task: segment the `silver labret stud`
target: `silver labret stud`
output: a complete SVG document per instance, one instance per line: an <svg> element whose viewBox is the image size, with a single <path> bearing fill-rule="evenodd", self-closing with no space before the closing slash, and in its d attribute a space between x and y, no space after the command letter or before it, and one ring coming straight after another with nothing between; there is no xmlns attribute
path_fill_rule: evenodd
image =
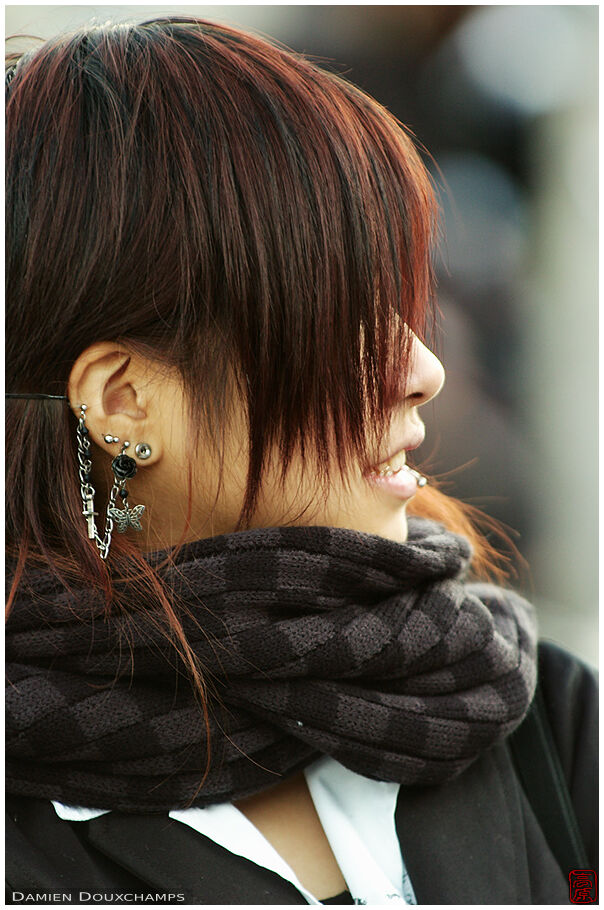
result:
<svg viewBox="0 0 604 910"><path fill-rule="evenodd" d="M410 473L416 478L417 484L419 488L424 487L427 483L427 478L422 475L417 471L413 469L409 468Z"/></svg>

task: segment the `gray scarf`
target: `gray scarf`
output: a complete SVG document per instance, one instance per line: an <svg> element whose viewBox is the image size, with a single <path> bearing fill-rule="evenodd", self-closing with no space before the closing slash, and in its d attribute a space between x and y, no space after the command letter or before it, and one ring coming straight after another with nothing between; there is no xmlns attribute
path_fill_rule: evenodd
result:
<svg viewBox="0 0 604 910"><path fill-rule="evenodd" d="M532 699L536 678L534 610L521 596L489 584L464 582L471 551L467 541L430 520L411 518L407 543L399 544L369 533L326 527L289 527L257 529L197 541L181 549L174 567L161 570L177 596L184 628L208 683L211 759L209 773L199 791L208 745L203 716L172 647L166 643L163 618L136 601L107 618L95 593L58 590L42 572L30 574L30 592L17 600L7 626L7 769L8 792L127 812L161 812L191 804L201 806L242 797L263 790L327 753L352 770L375 779L425 786L448 781L521 723ZM159 566L160 554L148 558Z"/></svg>

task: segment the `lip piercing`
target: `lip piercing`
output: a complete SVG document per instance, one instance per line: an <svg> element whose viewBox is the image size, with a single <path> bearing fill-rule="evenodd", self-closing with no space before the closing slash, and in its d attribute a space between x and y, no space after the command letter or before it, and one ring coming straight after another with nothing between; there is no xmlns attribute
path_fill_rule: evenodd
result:
<svg viewBox="0 0 604 910"><path fill-rule="evenodd" d="M419 488L424 487L427 483L427 478L416 471L410 468L410 472L415 476Z"/></svg>

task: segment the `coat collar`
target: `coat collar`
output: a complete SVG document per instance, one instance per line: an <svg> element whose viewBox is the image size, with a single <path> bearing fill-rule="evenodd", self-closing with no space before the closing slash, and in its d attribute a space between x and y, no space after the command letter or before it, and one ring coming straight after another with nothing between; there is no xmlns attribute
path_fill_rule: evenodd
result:
<svg viewBox="0 0 604 910"><path fill-rule="evenodd" d="M419 904L567 904L568 887L544 839L519 784L507 746L499 746L484 753L468 770L446 785L428 787L401 787L394 819L404 861ZM306 904L300 892L280 876L232 853L168 816L134 816L113 812L88 822L88 838L96 847L158 893L185 894L187 904L223 904L226 881L230 903L263 904Z"/></svg>
<svg viewBox="0 0 604 910"><path fill-rule="evenodd" d="M518 782L507 746L499 746L486 752L455 780L441 786L400 788L395 818L402 854L419 904L493 904L567 903L568 897L567 886L534 818ZM535 870L528 864L531 853L535 858Z"/></svg>
<svg viewBox="0 0 604 910"><path fill-rule="evenodd" d="M187 904L223 904L226 893L230 903L258 904L275 903L307 905L305 899L294 886L276 874L240 856L236 856L213 841L166 815L158 816L126 815L115 811L88 821L88 840L107 856L139 879L153 892L176 895L183 894Z"/></svg>

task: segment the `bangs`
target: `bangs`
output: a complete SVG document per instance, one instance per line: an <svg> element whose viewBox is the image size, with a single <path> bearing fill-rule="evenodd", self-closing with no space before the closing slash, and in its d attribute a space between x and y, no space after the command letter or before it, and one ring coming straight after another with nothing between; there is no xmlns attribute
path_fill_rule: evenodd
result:
<svg viewBox="0 0 604 910"><path fill-rule="evenodd" d="M246 508L251 513L268 451L278 448L283 481L294 453L299 450L316 467L327 491L335 466L344 478L354 464L366 469L387 431L393 408L404 399L412 331L423 339L431 311L433 282L432 255L437 208L429 177L408 132L387 110L341 77L323 71L303 57L236 36L237 69L212 67L213 99L226 126L224 152L213 188L220 206L233 220L223 219L222 243L230 249L224 274L228 302L246 301L230 328L239 329L231 345L248 414L250 459ZM205 28L208 53L213 52L212 31ZM225 55L225 39L221 31L218 55Z"/></svg>

